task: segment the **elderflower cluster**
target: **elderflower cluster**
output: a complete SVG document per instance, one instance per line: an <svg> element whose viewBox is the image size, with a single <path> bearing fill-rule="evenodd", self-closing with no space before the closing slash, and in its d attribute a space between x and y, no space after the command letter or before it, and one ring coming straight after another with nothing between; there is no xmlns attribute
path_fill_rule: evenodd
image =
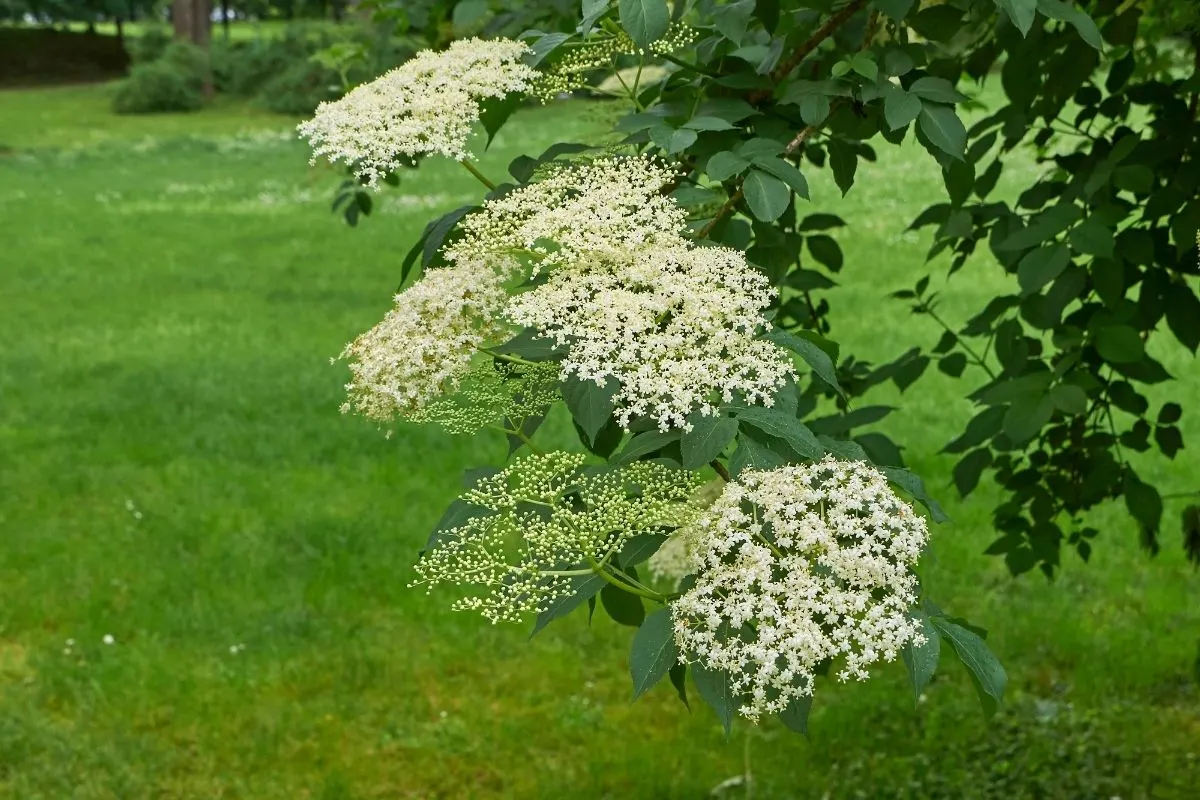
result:
<svg viewBox="0 0 1200 800"><path fill-rule="evenodd" d="M349 396L342 412L354 411L381 422L419 412L432 401L457 388L463 376L470 370L472 358L480 344L499 340L511 331L500 319L508 298L503 285L506 274L480 262L466 262L449 267L431 269L418 281L395 297L395 304L382 321L347 345L340 357L350 362L351 380L346 387Z"/></svg>
<svg viewBox="0 0 1200 800"><path fill-rule="evenodd" d="M434 398L407 416L410 422L438 424L451 434L473 434L503 418L515 426L527 418L542 414L561 397L558 365L551 362L529 365L519 365L488 360L480 360L472 363L460 380L455 392Z"/></svg>
<svg viewBox="0 0 1200 800"><path fill-rule="evenodd" d="M637 55L646 53L624 31L613 34L601 34L565 49L563 55L551 66L535 79L531 93L544 103L561 94L585 87L588 83L587 76L597 70L611 67L618 56L629 54ZM687 47L696 39L696 32L691 28L681 23L672 23L665 35L650 45L649 52L657 55L674 53Z"/></svg>
<svg viewBox="0 0 1200 800"><path fill-rule="evenodd" d="M842 462L829 457L815 464L744 472L685 534L696 584L672 604L676 640L684 658L729 674L733 691L743 700L739 712L751 720L784 710L792 699L812 695L815 672L834 660L840 663L839 680L865 679L871 663L893 660L906 644L924 642L918 626L907 613L917 599L918 581L911 571L927 539L927 524L908 504L896 496L881 473L862 462Z"/></svg>
<svg viewBox="0 0 1200 800"><path fill-rule="evenodd" d="M513 299L508 309L509 318L569 348L562 362L562 373L601 384L611 375L621 385L615 398L617 422L627 428L632 417L649 416L664 431L673 427L688 428L687 416L693 411L712 416L721 403L741 402L771 406L775 392L795 371L784 350L754 336L766 322L763 313L773 294L766 277L749 266L741 253L727 248L681 245L632 249L613 259L593 258L552 274L548 281Z"/></svg>
<svg viewBox="0 0 1200 800"><path fill-rule="evenodd" d="M442 52L425 51L375 80L357 87L338 100L319 104L314 117L297 127L302 138L308 139L313 148L313 163L318 157L351 165L359 178L374 188L383 177L415 158L436 153L459 161L469 156L465 145L480 114L480 101L530 89L537 72L519 60L530 51L526 44L506 39L492 40L466 39L455 42Z"/></svg>
<svg viewBox="0 0 1200 800"><path fill-rule="evenodd" d="M418 577L410 586L424 585L428 591L441 583L476 587L480 592L454 602L455 610L476 610L492 622L518 621L526 614L539 614L574 591L572 580L608 563L627 541L638 534L654 532L688 522L695 516L687 502L698 481L695 474L648 461L605 471L584 468L583 454L559 452L521 457L497 473L481 480L461 499L479 512L457 527L439 533L433 545L414 566Z"/></svg>
<svg viewBox="0 0 1200 800"><path fill-rule="evenodd" d="M445 251L448 261L483 258L494 253L523 250L533 254L541 262L534 268L569 265L588 255L616 256L647 244L682 244L686 212L661 190L678 176L674 168L646 155L628 158L611 157L559 169L543 179L487 201L482 211L467 216L459 225L464 237Z"/></svg>

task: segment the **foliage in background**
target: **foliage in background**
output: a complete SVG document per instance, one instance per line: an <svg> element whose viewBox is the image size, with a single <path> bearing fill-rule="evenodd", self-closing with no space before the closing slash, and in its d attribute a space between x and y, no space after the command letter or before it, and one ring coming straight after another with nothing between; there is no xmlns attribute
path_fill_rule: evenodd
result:
<svg viewBox="0 0 1200 800"><path fill-rule="evenodd" d="M113 110L122 114L152 113L197 110L204 105L203 87L208 68L208 55L188 42L179 41L168 44L156 59L134 64L127 79L119 85L113 99Z"/></svg>

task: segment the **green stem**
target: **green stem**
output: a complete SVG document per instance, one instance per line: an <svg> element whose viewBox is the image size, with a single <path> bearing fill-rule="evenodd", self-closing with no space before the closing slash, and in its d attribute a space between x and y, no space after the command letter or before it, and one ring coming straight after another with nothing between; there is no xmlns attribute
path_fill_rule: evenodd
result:
<svg viewBox="0 0 1200 800"><path fill-rule="evenodd" d="M464 159L458 162L464 167L484 185L490 190L495 190L497 186L484 175L471 163L468 160Z"/></svg>
<svg viewBox="0 0 1200 800"><path fill-rule="evenodd" d="M720 77L719 73L703 68L695 64L686 62L668 53L658 53L658 57L693 72L711 77Z"/></svg>
<svg viewBox="0 0 1200 800"><path fill-rule="evenodd" d="M515 364L534 367L541 366L538 362L530 361L517 356L501 353L486 347L480 347L478 350L499 360Z"/></svg>
<svg viewBox="0 0 1200 800"><path fill-rule="evenodd" d="M994 372L987 364L985 360L978 355L962 337L957 335L943 319L934 312L932 308L926 303L922 303L920 307L922 312L927 314L947 331L955 335L957 342L976 365L983 369L992 380L996 380L997 376Z"/></svg>
<svg viewBox="0 0 1200 800"><path fill-rule="evenodd" d="M663 595L635 587L618 580L606 570L604 564L597 561L589 555L588 560L592 567L592 571L607 582L627 592L665 605L668 599Z"/></svg>

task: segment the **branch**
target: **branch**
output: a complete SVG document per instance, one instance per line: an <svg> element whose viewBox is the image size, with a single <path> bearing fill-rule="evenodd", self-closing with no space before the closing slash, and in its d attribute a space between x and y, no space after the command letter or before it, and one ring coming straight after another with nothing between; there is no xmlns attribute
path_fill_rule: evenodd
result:
<svg viewBox="0 0 1200 800"><path fill-rule="evenodd" d="M866 6L868 0L854 0L832 17L820 28L794 51L785 62L777 66L771 74L772 81L778 83L788 76L799 64L853 15ZM749 95L750 104L756 104L770 96L771 92L766 90L758 90Z"/></svg>
<svg viewBox="0 0 1200 800"><path fill-rule="evenodd" d="M722 206L708 223L695 235L699 239L707 238L717 223L731 212L743 196L743 189L740 184L737 189ZM823 123L810 125L799 131L795 137L789 142L784 151L783 156L792 155L815 133L822 127ZM832 104L826 120L830 119L835 111L844 101L838 100Z"/></svg>

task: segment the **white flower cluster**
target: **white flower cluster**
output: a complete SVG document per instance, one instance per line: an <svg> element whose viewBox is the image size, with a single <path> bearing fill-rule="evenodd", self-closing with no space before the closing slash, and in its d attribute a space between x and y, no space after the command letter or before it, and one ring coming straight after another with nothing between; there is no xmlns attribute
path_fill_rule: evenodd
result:
<svg viewBox="0 0 1200 800"><path fill-rule="evenodd" d="M585 42L577 43L563 49L563 54L550 68L535 80L532 93L544 102L566 92L585 87L590 73L603 68L610 68L618 57L625 54L638 55L645 53L624 31L613 35L602 31ZM696 39L696 31L681 23L672 23L665 35L651 44L649 49L652 54L669 54L685 48Z"/></svg>
<svg viewBox="0 0 1200 800"><path fill-rule="evenodd" d="M508 298L503 285L506 276L490 266L476 262L466 262L449 267L432 269L395 298L395 306L381 322L346 346L341 357L349 361L352 379L346 387L349 396L342 412L354 411L381 422L417 413L432 401L456 389L480 345L502 339L512 331L500 319Z"/></svg>
<svg viewBox="0 0 1200 800"><path fill-rule="evenodd" d="M468 216L458 225L464 236L445 252L448 260L476 259L516 250L526 250L540 260L535 269L568 266L587 256L617 257L647 244L682 244L686 212L661 190L678 177L676 169L645 155L627 158L607 157L588 163L559 168L541 180L487 201L483 210Z"/></svg>
<svg viewBox="0 0 1200 800"><path fill-rule="evenodd" d="M672 605L676 639L684 658L730 674L734 691L743 699L739 712L751 720L784 710L792 699L812 694L814 675L825 664L840 662L839 680L865 679L871 663L893 660L906 644L924 642L921 632L907 612L917 600L917 580L912 570L927 539L926 521L892 491L882 473L861 462L842 462L829 457L815 464L744 472L686 533L696 584Z"/></svg>
<svg viewBox="0 0 1200 800"><path fill-rule="evenodd" d="M724 248L704 248L681 244L669 247L652 246L626 252L619 259L582 261L573 268L554 272L546 283L514 298L507 313L516 324L530 327L569 349L562 363L563 372L601 384L611 375L621 384L615 399L617 421L626 428L634 416L649 416L663 429L689 426L685 418L695 409L706 415L715 414L719 404L735 401L771 405L774 393L794 371L784 352L771 342L754 338L758 328L766 324L762 314L773 294L766 277L749 266L740 252Z"/></svg>
<svg viewBox="0 0 1200 800"><path fill-rule="evenodd" d="M698 481L695 473L644 461L623 468L600 471L583 469L584 454L557 452L520 458L499 472L482 480L461 499L480 510L462 525L442 533L414 567L418 577L411 585L425 585L428 591L442 583L480 587L483 593L456 600L455 609L477 611L492 622L520 620L523 615L542 613L556 600L571 594L573 577L585 576L609 560L633 536L685 523L695 515L687 501Z"/></svg>
<svg viewBox="0 0 1200 800"><path fill-rule="evenodd" d="M480 101L530 89L537 72L519 60L530 50L524 43L503 39L491 40L467 39L457 41L441 52L425 51L377 79L354 89L338 100L320 104L313 118L299 125L300 136L309 140L314 150L313 161L320 157L352 165L357 176L372 186L411 158L437 153L460 161L468 156L466 143L480 115Z"/></svg>

